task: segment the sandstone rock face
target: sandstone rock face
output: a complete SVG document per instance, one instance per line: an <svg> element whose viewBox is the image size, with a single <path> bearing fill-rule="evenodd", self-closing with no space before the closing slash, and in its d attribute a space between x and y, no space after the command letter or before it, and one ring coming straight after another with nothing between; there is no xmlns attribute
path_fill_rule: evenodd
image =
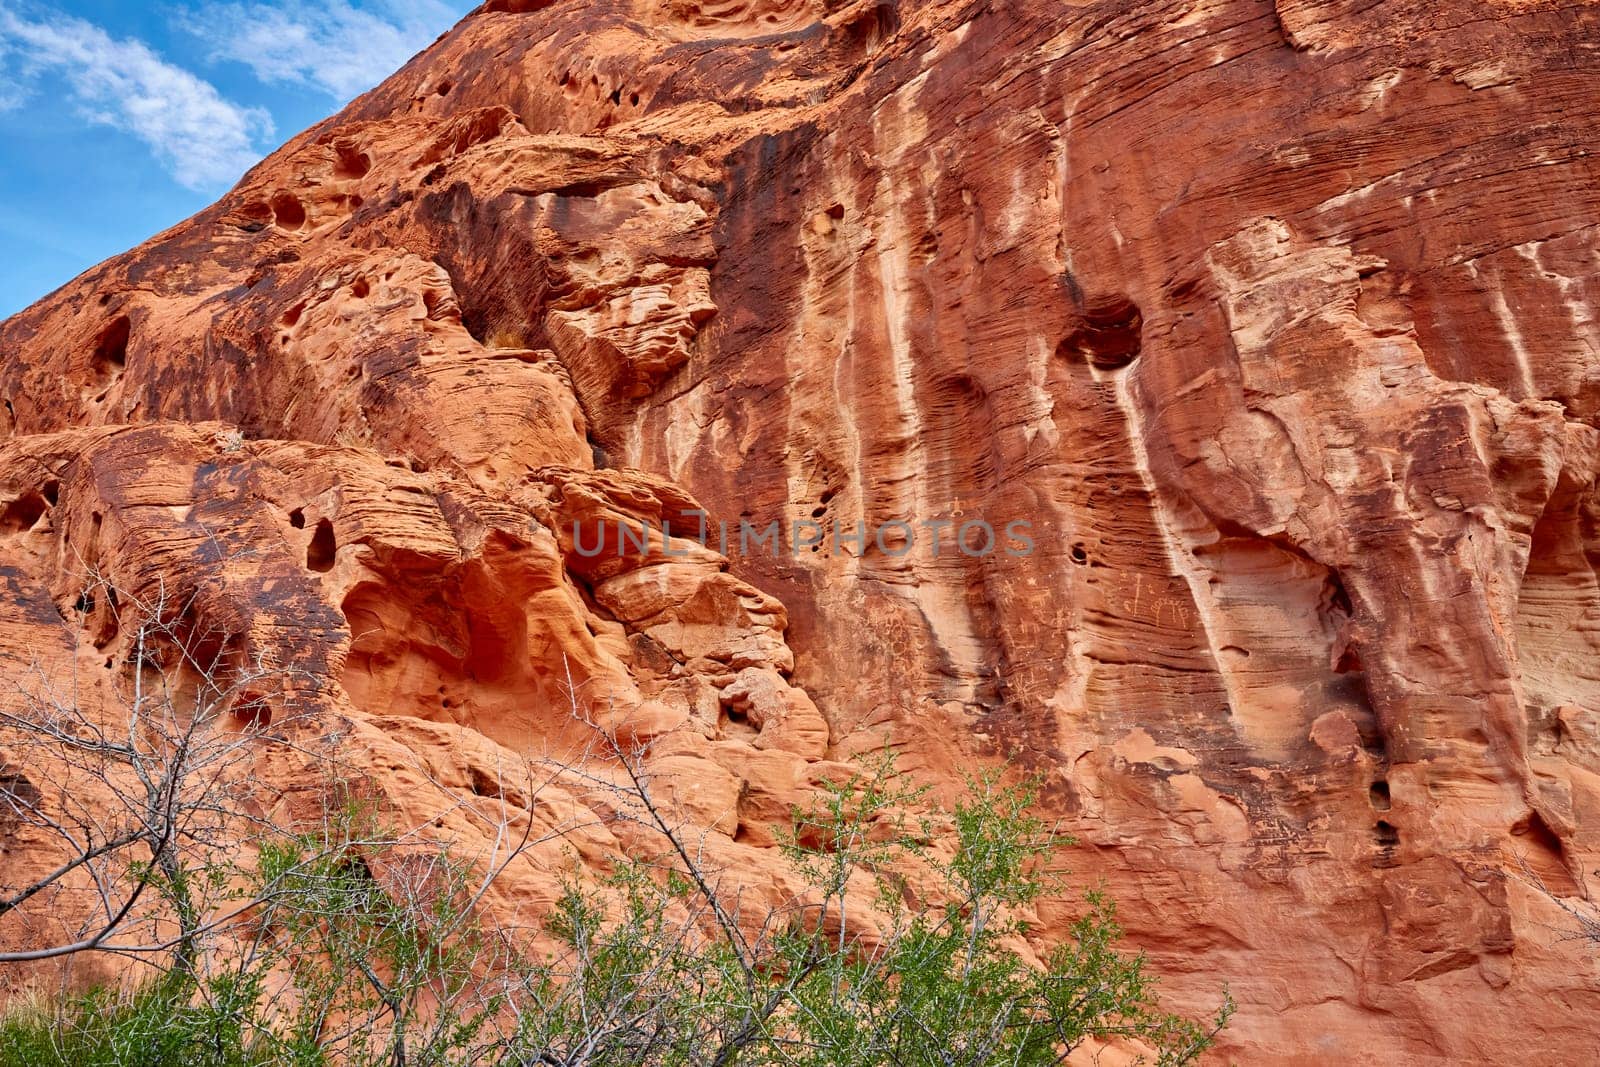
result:
<svg viewBox="0 0 1600 1067"><path fill-rule="evenodd" d="M127 650L108 608L80 598L91 567L129 590L180 590L196 619L249 654L294 670L296 699L336 722L372 783L421 818L505 755L574 743L568 672L588 712L656 745L655 765L728 868L770 888L772 834L797 798L885 740L937 788L980 761L1007 757L1047 776L1046 803L1075 832L1074 880L1106 881L1177 1007L1207 1007L1225 980L1241 1006L1222 1053L1247 1063L1595 1061L1600 983L1592 945L1568 937L1600 878L1600 167L1594 159L1600 7L1533 0L1346 0L496 2L476 12L381 87L283 148L209 211L98 268L0 327L0 663L85 677L84 693L114 692ZM691 531L709 522L817 522L830 536L816 551L742 551L681 536L641 552L582 550L620 522ZM833 540L833 523L1028 521L1028 555ZM555 886L531 861L502 882L500 906L536 911ZM1042 937L1074 918L1065 898L1040 909ZM586 857L625 844L596 826L577 845ZM548 801L547 824L586 803L577 794Z"/></svg>

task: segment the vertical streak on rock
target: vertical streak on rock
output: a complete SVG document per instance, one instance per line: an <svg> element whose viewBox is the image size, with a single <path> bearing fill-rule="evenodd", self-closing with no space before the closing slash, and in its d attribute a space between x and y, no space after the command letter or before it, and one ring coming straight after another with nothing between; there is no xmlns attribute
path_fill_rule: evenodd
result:
<svg viewBox="0 0 1600 1067"><path fill-rule="evenodd" d="M1215 605L1204 575L1196 567L1190 547L1176 525L1176 521L1163 497L1163 491L1153 475L1145 442L1149 431L1143 423L1135 398L1130 393L1131 370L1125 368L1110 372L1117 403L1125 421L1135 470L1149 499L1152 518L1161 538L1163 554L1173 574L1181 577L1189 591L1192 604L1200 622L1210 664L1218 675L1228 695L1230 716L1239 705L1240 698L1231 671L1226 670L1219 657L1218 622Z"/></svg>

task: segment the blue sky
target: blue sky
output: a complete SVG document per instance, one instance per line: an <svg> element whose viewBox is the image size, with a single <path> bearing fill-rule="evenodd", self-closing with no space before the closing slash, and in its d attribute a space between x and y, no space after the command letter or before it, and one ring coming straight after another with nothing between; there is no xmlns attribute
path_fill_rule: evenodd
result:
<svg viewBox="0 0 1600 1067"><path fill-rule="evenodd" d="M211 203L259 158L386 77L477 4L472 0L0 0L0 318L15 313L101 260L132 246Z"/></svg>

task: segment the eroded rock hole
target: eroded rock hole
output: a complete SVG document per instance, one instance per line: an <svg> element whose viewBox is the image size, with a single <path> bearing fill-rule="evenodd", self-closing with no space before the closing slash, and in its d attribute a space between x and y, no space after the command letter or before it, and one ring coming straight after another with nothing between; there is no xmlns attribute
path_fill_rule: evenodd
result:
<svg viewBox="0 0 1600 1067"><path fill-rule="evenodd" d="M811 512L812 518L819 519L825 516L831 503L836 497L838 492L837 488L830 486L823 490L818 499L818 504Z"/></svg>
<svg viewBox="0 0 1600 1067"><path fill-rule="evenodd" d="M726 700L722 701L722 723L721 734L727 738L749 739L760 733L755 725L749 721L748 708L743 706L735 706L732 702Z"/></svg>
<svg viewBox="0 0 1600 1067"><path fill-rule="evenodd" d="M92 643L97 650L103 650L115 640L120 632L120 602L116 589L108 587L103 611L96 613L89 619Z"/></svg>
<svg viewBox="0 0 1600 1067"><path fill-rule="evenodd" d="M305 518L303 509L294 509L289 516L289 520L292 527L296 529L303 529L305 525Z"/></svg>
<svg viewBox="0 0 1600 1067"><path fill-rule="evenodd" d="M480 767L474 766L470 768L471 789L476 796L487 798L499 799L503 792L500 782Z"/></svg>
<svg viewBox="0 0 1600 1067"><path fill-rule="evenodd" d="M1386 811L1391 808L1392 802L1389 783L1383 780L1373 781L1369 789L1369 797L1371 805L1375 810Z"/></svg>
<svg viewBox="0 0 1600 1067"><path fill-rule="evenodd" d="M336 555L337 547L333 528L329 519L323 519L318 522L307 550L306 564L311 571L326 573L332 569Z"/></svg>
<svg viewBox="0 0 1600 1067"><path fill-rule="evenodd" d="M1558 835L1551 829L1543 817L1538 812L1530 812L1510 827L1511 835L1526 838L1553 856L1561 856L1564 852L1564 846Z"/></svg>
<svg viewBox="0 0 1600 1067"><path fill-rule="evenodd" d="M558 187L550 191L554 196L570 199L576 198L585 199L592 199L598 197L609 189L614 187L614 183L610 183L598 181L579 181Z"/></svg>
<svg viewBox="0 0 1600 1067"><path fill-rule="evenodd" d="M92 356L92 366L95 374L102 382L117 375L125 369L128 349L131 337L131 320L125 314L113 320L101 333Z"/></svg>
<svg viewBox="0 0 1600 1067"><path fill-rule="evenodd" d="M272 198L271 205L274 221L280 228L292 231L301 229L306 223L307 215L304 207L300 200L290 194L280 194Z"/></svg>
<svg viewBox="0 0 1600 1067"><path fill-rule="evenodd" d="M869 8L865 8L842 25L841 29L850 51L858 55L872 51L896 32L900 21L894 5L890 0L882 0Z"/></svg>
<svg viewBox="0 0 1600 1067"><path fill-rule="evenodd" d="M1389 849L1396 847L1400 841L1399 830L1392 824L1386 820L1379 820L1374 824L1373 834L1375 842L1382 848Z"/></svg>
<svg viewBox="0 0 1600 1067"><path fill-rule="evenodd" d="M0 764L0 795L6 796L9 802L20 810L35 807L43 798L43 794L26 776L20 768L9 764Z"/></svg>
<svg viewBox="0 0 1600 1067"><path fill-rule="evenodd" d="M0 531L15 533L31 530L49 508L51 502L40 492L28 492L17 498L0 511Z"/></svg>
<svg viewBox="0 0 1600 1067"><path fill-rule="evenodd" d="M1088 563L1088 554L1085 547L1082 543L1075 543L1069 550L1070 557L1075 564L1084 565Z"/></svg>
<svg viewBox="0 0 1600 1067"><path fill-rule="evenodd" d="M1353 617L1353 604L1343 583L1338 574L1331 571L1328 576L1324 596L1325 601L1329 608L1346 618Z"/></svg>
<svg viewBox="0 0 1600 1067"><path fill-rule="evenodd" d="M269 204L262 202L252 202L239 209L237 221L231 222L235 227L245 233L260 233L272 220L272 210Z"/></svg>
<svg viewBox="0 0 1600 1067"><path fill-rule="evenodd" d="M1115 369L1127 366L1140 354L1142 343L1142 311L1128 296L1118 294L1092 298L1086 301L1065 338L1058 347L1058 354L1083 360L1100 369Z"/></svg>
<svg viewBox="0 0 1600 1067"><path fill-rule="evenodd" d="M363 177L371 170L371 160L369 156L354 145L344 144L336 147L338 156L335 168L335 177L342 180L355 180Z"/></svg>
<svg viewBox="0 0 1600 1067"><path fill-rule="evenodd" d="M236 721L242 726L253 729L266 728L272 722L272 710L266 699L261 695L251 692L246 692L241 694L231 710Z"/></svg>

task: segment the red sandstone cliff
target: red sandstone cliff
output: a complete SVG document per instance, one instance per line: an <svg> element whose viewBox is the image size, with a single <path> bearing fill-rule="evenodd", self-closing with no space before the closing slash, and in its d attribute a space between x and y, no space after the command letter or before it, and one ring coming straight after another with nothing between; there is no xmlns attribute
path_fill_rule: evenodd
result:
<svg viewBox="0 0 1600 1067"><path fill-rule="evenodd" d="M91 567L127 590L175 590L241 653L288 667L396 803L424 810L429 788L467 788L496 752L553 745L570 726L560 691L567 664L605 712L650 737L727 864L759 883L773 823L849 755L892 739L909 770L938 785L977 760L1007 756L1047 775L1049 803L1077 835L1076 880L1105 879L1176 1006L1209 1007L1224 980L1242 1005L1222 1048L1241 1063L1596 1061L1597 957L1554 898L1585 910L1600 873L1600 324L1599 7L1535 0L1198 0L856 0L493 0L382 86L276 153L208 212L99 267L0 327L0 665L86 677L85 693L111 692L127 655L109 606L79 599ZM1029 520L1037 549L1027 557L829 547L790 558L679 546L683 557L585 558L571 541L575 521L688 519L698 506L717 521ZM546 901L554 887L529 870L503 892ZM408 779L398 753L425 754L437 781Z"/></svg>

